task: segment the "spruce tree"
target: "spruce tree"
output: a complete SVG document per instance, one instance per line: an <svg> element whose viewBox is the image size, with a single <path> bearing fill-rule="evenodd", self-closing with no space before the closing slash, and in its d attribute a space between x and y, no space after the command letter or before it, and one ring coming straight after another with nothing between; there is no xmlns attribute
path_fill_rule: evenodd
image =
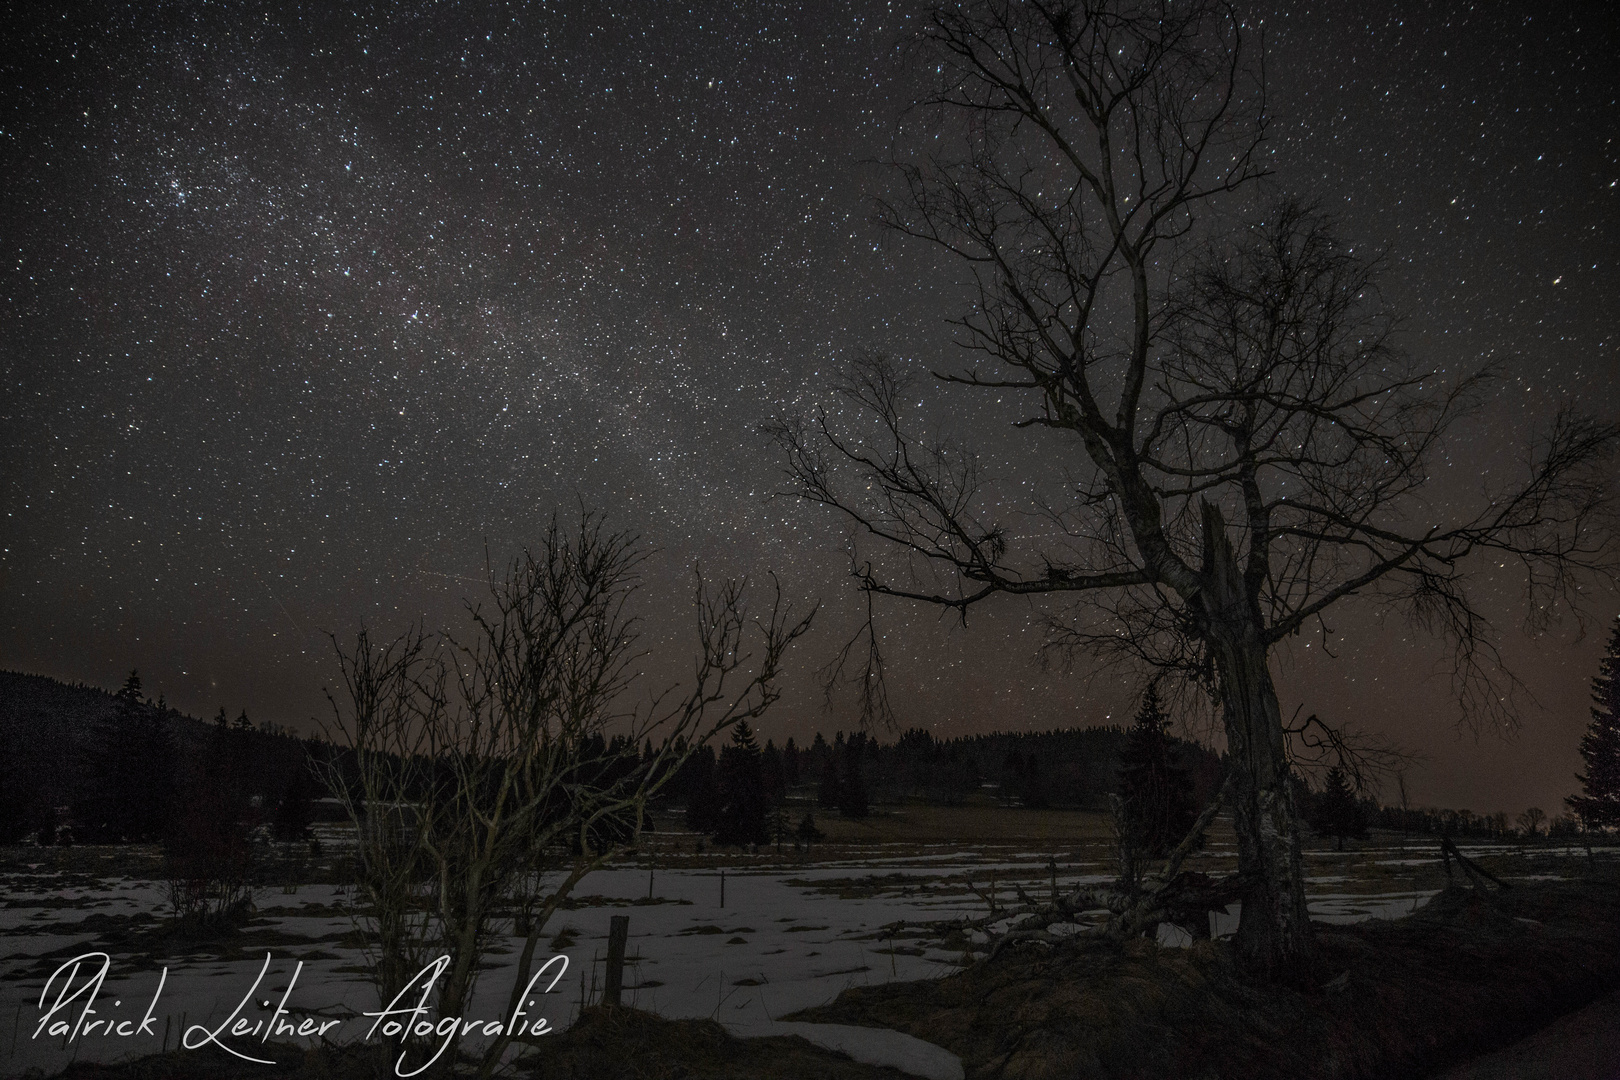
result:
<svg viewBox="0 0 1620 1080"><path fill-rule="evenodd" d="M845 754L837 805L842 816L853 819L862 819L869 814L869 802L862 768L866 739L865 733L856 733L844 744Z"/></svg>
<svg viewBox="0 0 1620 1080"><path fill-rule="evenodd" d="M741 721L734 730L731 744L722 750L718 770L720 803L713 834L714 842L723 845L744 846L768 842L767 805L759 747L746 721Z"/></svg>
<svg viewBox="0 0 1620 1080"><path fill-rule="evenodd" d="M795 838L797 843L808 849L812 842L825 839L825 835L816 824L812 813L806 812L799 822L795 832Z"/></svg>
<svg viewBox="0 0 1620 1080"><path fill-rule="evenodd" d="M1586 770L1575 777L1582 783L1583 794L1566 798L1566 803L1587 829L1620 827L1620 617L1617 617L1606 653L1592 682L1591 720L1579 748Z"/></svg>
<svg viewBox="0 0 1620 1080"><path fill-rule="evenodd" d="M183 920L209 922L239 913L251 896L254 860L250 835L251 813L247 797L232 776L237 734L220 725L211 732L201 764L176 812L171 815L163 836L164 866L175 915Z"/></svg>
<svg viewBox="0 0 1620 1080"><path fill-rule="evenodd" d="M797 783L800 778L800 751L791 735L787 740L782 753L784 777L785 783L790 786Z"/></svg>
<svg viewBox="0 0 1620 1080"><path fill-rule="evenodd" d="M710 747L704 746L691 755L682 771L688 771L686 821L687 827L693 831L708 833L714 828L719 810L720 798L715 773L715 755Z"/></svg>
<svg viewBox="0 0 1620 1080"><path fill-rule="evenodd" d="M136 712L133 728L129 733L129 756L123 766L128 775L124 785L127 794L126 834L133 840L154 841L162 839L168 827L175 800L175 751L169 728L169 710L161 694L157 705L148 704Z"/></svg>
<svg viewBox="0 0 1620 1080"><path fill-rule="evenodd" d="M1335 767L1328 772L1323 791L1314 797L1310 821L1311 827L1320 834L1334 836L1337 840L1337 849L1343 851L1346 837L1361 837L1366 835L1365 819L1343 768Z"/></svg>
<svg viewBox="0 0 1620 1080"><path fill-rule="evenodd" d="M767 741L760 760L765 800L769 807L775 807L785 801L787 782L782 754L771 741Z"/></svg>
<svg viewBox="0 0 1620 1080"><path fill-rule="evenodd" d="M114 709L92 725L89 758L81 789L74 805L75 829L79 838L93 842L114 842L124 839L129 831L127 818L130 800L134 795L128 763L135 743L144 702L139 671L132 670L114 700Z"/></svg>
<svg viewBox="0 0 1620 1080"><path fill-rule="evenodd" d="M1155 686L1149 686L1121 752L1119 793L1132 844L1141 853L1154 858L1164 857L1186 836L1197 816L1191 780L1177 761L1168 731L1168 719Z"/></svg>
<svg viewBox="0 0 1620 1080"><path fill-rule="evenodd" d="M312 807L315 790L308 765L300 759L290 771L271 822L273 834L277 840L287 844L306 841L314 835L311 828Z"/></svg>
<svg viewBox="0 0 1620 1080"><path fill-rule="evenodd" d="M842 790L841 765L838 755L830 752L824 755L824 763L818 786L817 799L818 806L824 809L834 809L838 807Z"/></svg>

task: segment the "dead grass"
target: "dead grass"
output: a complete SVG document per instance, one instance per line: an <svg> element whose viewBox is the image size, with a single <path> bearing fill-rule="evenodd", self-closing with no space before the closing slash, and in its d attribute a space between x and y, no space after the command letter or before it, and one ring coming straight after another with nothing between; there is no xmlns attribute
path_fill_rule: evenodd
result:
<svg viewBox="0 0 1620 1080"><path fill-rule="evenodd" d="M835 814L817 815L816 823L827 835L826 844L870 844L918 842L1031 842L1046 846L1080 845L1109 840L1111 833L1108 815L1089 811L1071 810L1035 810L987 805L969 805L954 807L908 804L900 807L884 808L862 820L843 819Z"/></svg>

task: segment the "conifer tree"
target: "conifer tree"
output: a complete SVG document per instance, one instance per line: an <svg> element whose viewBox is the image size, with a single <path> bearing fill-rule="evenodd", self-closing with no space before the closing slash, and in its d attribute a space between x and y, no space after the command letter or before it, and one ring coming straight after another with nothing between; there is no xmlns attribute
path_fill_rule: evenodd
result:
<svg viewBox="0 0 1620 1080"><path fill-rule="evenodd" d="M130 834L129 814L132 800L139 798L129 764L137 743L142 711L146 708L139 673L132 669L120 691L114 696L115 706L112 712L100 718L92 728L90 756L80 796L76 801L74 811L78 836L93 842L117 842Z"/></svg>
<svg viewBox="0 0 1620 1080"><path fill-rule="evenodd" d="M825 835L816 824L812 813L808 812L801 818L795 831L795 838L797 843L808 849L812 842L825 839Z"/></svg>
<svg viewBox="0 0 1620 1080"><path fill-rule="evenodd" d="M239 913L251 897L254 860L250 836L251 812L248 798L236 777L238 733L217 722L205 749L202 762L176 812L171 817L163 834L164 866L175 916L185 921L212 922Z"/></svg>
<svg viewBox="0 0 1620 1080"><path fill-rule="evenodd" d="M1149 686L1121 752L1120 797L1124 816L1134 848L1149 857L1162 858L1184 838L1197 816L1190 779L1175 758L1165 713L1156 686Z"/></svg>
<svg viewBox="0 0 1620 1080"><path fill-rule="evenodd" d="M272 823L272 830L277 840L287 844L309 840L313 835L311 828L312 805L315 789L308 766L300 759L290 773L277 804Z"/></svg>
<svg viewBox="0 0 1620 1080"><path fill-rule="evenodd" d="M787 783L782 753L775 747L774 742L768 740L760 758L764 797L768 807L776 807L785 800Z"/></svg>
<svg viewBox="0 0 1620 1080"><path fill-rule="evenodd" d="M840 755L830 752L823 755L824 763L818 786L817 799L818 805L825 809L833 809L838 807L842 790L841 768Z"/></svg>
<svg viewBox="0 0 1620 1080"><path fill-rule="evenodd" d="M123 765L126 775L123 787L127 793L126 836L141 841L157 841L164 836L174 809L175 791L174 747L169 728L169 710L161 694L155 706L150 703L135 711L132 730L127 733L129 755Z"/></svg>
<svg viewBox="0 0 1620 1080"><path fill-rule="evenodd" d="M1019 797L1023 806L1032 809L1045 809L1049 804L1037 756L1032 752L1021 759L1021 766L1018 777L1019 789Z"/></svg>
<svg viewBox="0 0 1620 1080"><path fill-rule="evenodd" d="M791 735L787 740L782 753L784 778L787 785L796 784L800 778L800 751Z"/></svg>
<svg viewBox="0 0 1620 1080"><path fill-rule="evenodd" d="M1323 791L1314 798L1310 824L1320 834L1334 836L1337 840L1337 849L1343 851L1346 837L1361 837L1366 835L1365 819L1343 769L1335 766L1328 773Z"/></svg>
<svg viewBox="0 0 1620 1080"><path fill-rule="evenodd" d="M862 767L862 763L867 740L864 733L856 733L844 744L845 760L842 772L837 804L841 816L859 820L869 814L869 802Z"/></svg>
<svg viewBox="0 0 1620 1080"><path fill-rule="evenodd" d="M698 832L709 833L715 826L719 810L720 798L715 772L715 758L712 748L705 745L692 754L683 768L683 772L688 771L686 821L688 828Z"/></svg>
<svg viewBox="0 0 1620 1080"><path fill-rule="evenodd" d="M731 744L722 749L718 771L720 803L713 835L716 844L743 846L768 842L767 805L761 763L761 753L750 726L743 720L733 731Z"/></svg>
<svg viewBox="0 0 1620 1080"><path fill-rule="evenodd" d="M1620 616L1617 616L1607 651L1592 682L1591 720L1579 747L1586 769L1575 777L1581 782L1583 794L1566 798L1566 803L1587 829L1620 827Z"/></svg>

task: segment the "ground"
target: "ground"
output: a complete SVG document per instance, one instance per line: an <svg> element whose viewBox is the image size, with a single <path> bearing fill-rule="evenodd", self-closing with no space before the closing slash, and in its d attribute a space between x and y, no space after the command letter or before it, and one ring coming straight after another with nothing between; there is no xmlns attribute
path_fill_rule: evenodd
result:
<svg viewBox="0 0 1620 1080"><path fill-rule="evenodd" d="M717 851L665 815L637 853L589 881L547 932L574 963L566 985L544 1005L556 1032L538 1041L527 1062L543 1076L898 1076L783 1035L783 1017L898 1029L957 1054L969 1077L1178 1075L1197 1076L1425 1076L1481 1047L1501 1045L1619 984L1613 852L1549 843L1464 844L1464 849L1513 886L1506 894L1450 891L1434 838L1381 833L1339 854L1330 840L1307 846L1309 900L1324 943L1323 986L1278 994L1246 983L1231 967L1227 943L1029 946L985 963L985 936L949 930L948 921L1049 888L1108 878L1108 822L1100 815L1069 811L1024 811L984 805L953 808L905 806L856 822L816 815L829 840L808 851ZM320 858L264 851L256 910L225 934L190 936L168 920L157 852L140 848L0 849L0 1016L14 1014L0 1073L183 1077L230 1074L223 1053L172 1051L185 1022L221 1021L270 954L266 988L278 994L302 960L294 1007L358 1030L370 992L341 829L327 829ZM163 1000L175 1030L149 1046L55 1045L29 1031L43 982L63 961L92 948L110 952L115 970L103 998L149 999L162 966L172 969ZM610 914L632 915L628 1010L589 1009ZM342 1050L278 1049L287 1072L251 1065L242 1076L359 1076L370 1068L352 1046ZM499 1013L512 958L510 941L497 940L478 1009ZM906 1048L880 1045L890 1033L860 1026L875 1045L821 1038L871 1060L907 1063ZM1222 874L1234 865L1230 832L1219 826L1192 868ZM148 1056L100 1074L93 1063ZM752 1071L727 1074L716 1062L736 1060ZM1217 936L1233 922L1225 916L1211 921Z"/></svg>

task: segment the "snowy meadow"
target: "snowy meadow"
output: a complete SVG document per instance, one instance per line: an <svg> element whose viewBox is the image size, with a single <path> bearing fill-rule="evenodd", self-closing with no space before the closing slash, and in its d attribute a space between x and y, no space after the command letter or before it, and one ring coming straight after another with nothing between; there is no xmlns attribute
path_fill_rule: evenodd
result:
<svg viewBox="0 0 1620 1080"><path fill-rule="evenodd" d="M610 918L629 916L623 1003L673 1018L711 1017L739 1036L793 1033L860 1059L931 1077L961 1076L961 1065L945 1051L899 1033L783 1021L797 1011L827 1002L852 985L940 977L984 954L989 934L957 925L1028 898L1111 879L1111 848L1104 816L1083 812L896 807L864 822L826 821L829 838L808 850L717 851L666 821L631 856L589 878L546 928L551 965L542 970L521 1018L503 1015L514 977L517 938L496 941L465 1013L470 1047L505 1024L521 1023L530 1037L512 1053L544 1053L544 1033L566 1029L584 1003L600 1000ZM6 903L0 915L0 1016L5 1075L57 1072L74 1060L115 1061L176 1048L273 1060L277 1043L387 1041L388 1021L408 1016L416 999L381 1004L370 978L362 910L344 876L347 830L323 825L320 859L264 864L252 917L236 931L189 939L176 934L156 853L137 848L7 849L0 871ZM1310 912L1323 924L1399 918L1420 908L1447 883L1438 845L1431 837L1379 833L1340 852L1327 840L1308 846ZM1463 845L1463 852L1507 879L1557 879L1585 847L1506 844ZM1190 868L1216 874L1235 870L1233 838L1219 825ZM1217 937L1236 929L1237 907L1210 914L1210 932ZM1162 925L1161 946L1186 944L1186 931ZM964 838L928 837L946 829Z"/></svg>

